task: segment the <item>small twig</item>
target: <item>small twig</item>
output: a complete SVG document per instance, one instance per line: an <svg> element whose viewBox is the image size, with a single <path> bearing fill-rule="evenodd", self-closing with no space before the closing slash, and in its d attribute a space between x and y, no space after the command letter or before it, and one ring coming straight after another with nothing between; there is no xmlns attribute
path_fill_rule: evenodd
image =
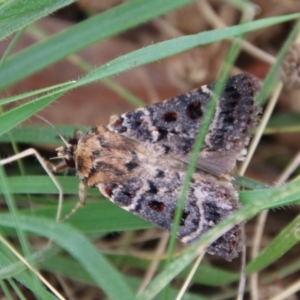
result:
<svg viewBox="0 0 300 300"><path fill-rule="evenodd" d="M58 299L65 300L65 298L48 282L38 271L38 270L33 267L17 250L12 246L0 235L0 240L13 254L37 276L47 287L54 295L58 297Z"/></svg>
<svg viewBox="0 0 300 300"><path fill-rule="evenodd" d="M191 282L191 281L199 266L205 253L205 251L202 252L202 253L198 255L197 259L194 264L190 272L178 294L175 300L181 300L188 287Z"/></svg>
<svg viewBox="0 0 300 300"><path fill-rule="evenodd" d="M197 4L199 10L201 14L206 20L213 28L219 29L227 27L227 26L214 11L208 3L207 1L203 0L202 1L198 1ZM245 40L244 40L242 41L241 42L241 48L246 52L254 57L267 63L271 65L275 63L276 59L275 57L258 48L252 44ZM227 40L233 40L236 38L230 38Z"/></svg>
<svg viewBox="0 0 300 300"><path fill-rule="evenodd" d="M158 265L161 260L159 257L160 256L165 252L166 248L169 238L169 233L165 232L164 233L159 242L155 252L154 253L155 257L153 258L151 263L147 270L147 271L144 277L138 290L137 295L141 294L147 286L151 281L157 269Z"/></svg>

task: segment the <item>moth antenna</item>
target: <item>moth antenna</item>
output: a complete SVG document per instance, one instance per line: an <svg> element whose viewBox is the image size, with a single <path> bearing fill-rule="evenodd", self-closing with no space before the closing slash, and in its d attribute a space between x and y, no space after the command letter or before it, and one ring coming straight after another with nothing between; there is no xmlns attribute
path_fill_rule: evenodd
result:
<svg viewBox="0 0 300 300"><path fill-rule="evenodd" d="M42 120L52 127L57 134L61 139L66 146L68 146L69 145L65 139L63 137L54 126L52 123L43 117L38 115L35 116L39 118Z"/></svg>

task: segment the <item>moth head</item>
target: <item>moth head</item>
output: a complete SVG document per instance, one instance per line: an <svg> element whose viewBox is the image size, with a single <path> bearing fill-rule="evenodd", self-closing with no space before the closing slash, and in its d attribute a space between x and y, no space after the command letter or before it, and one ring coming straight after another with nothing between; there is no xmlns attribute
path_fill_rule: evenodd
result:
<svg viewBox="0 0 300 300"><path fill-rule="evenodd" d="M60 147L56 149L57 154L57 158L60 158L64 160L67 167L71 168L75 168L76 167L75 162L74 153L77 147L78 141L78 139L74 138L73 138L66 142L65 145Z"/></svg>
<svg viewBox="0 0 300 300"><path fill-rule="evenodd" d="M66 141L59 133L59 135L65 145L60 147L56 149L57 155L58 156L54 159L62 159L65 161L65 165L70 168L74 168L76 167L75 160L75 152L77 148L79 139L84 135L81 131L76 130L74 134L74 137L72 138L67 142Z"/></svg>

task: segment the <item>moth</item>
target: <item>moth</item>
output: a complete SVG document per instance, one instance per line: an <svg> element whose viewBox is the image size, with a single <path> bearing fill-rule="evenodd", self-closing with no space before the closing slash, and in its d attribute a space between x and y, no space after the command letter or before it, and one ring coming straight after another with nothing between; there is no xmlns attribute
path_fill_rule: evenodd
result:
<svg viewBox="0 0 300 300"><path fill-rule="evenodd" d="M215 85L214 83L191 91L185 94L142 108L112 118L107 126L92 127L86 134L80 133L66 145L57 149L58 157L64 159L69 166L75 167L80 180L79 195L81 203L85 201L85 187L96 187L107 198L122 208L146 220L167 231L171 231L175 212L193 145L200 127ZM177 235L178 239L185 243L192 243L207 231L239 208L238 194L230 174L234 170L237 161L243 160L247 152L246 148L249 142L251 131L259 121L260 109L253 100L260 89L259 81L249 74L239 74L228 79L221 95L197 162L196 170L190 183ZM218 255L229 261L238 256L243 242L240 225L236 225L206 248L208 253Z"/></svg>

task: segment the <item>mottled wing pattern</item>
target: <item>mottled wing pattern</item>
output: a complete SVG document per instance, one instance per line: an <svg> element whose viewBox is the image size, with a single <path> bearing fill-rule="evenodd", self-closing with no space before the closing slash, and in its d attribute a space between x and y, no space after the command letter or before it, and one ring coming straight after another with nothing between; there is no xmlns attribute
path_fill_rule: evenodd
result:
<svg viewBox="0 0 300 300"><path fill-rule="evenodd" d="M137 140L145 145L159 156L171 157L181 161L188 162L195 139L199 129L215 84L210 84L182 95L150 106L126 113L112 120L108 126L109 130ZM242 160L246 154L245 147L248 143L250 131L257 123L260 110L254 103L254 97L260 89L258 80L247 74L239 74L228 79L223 92L219 100L218 106L206 137L203 149L199 155L198 168L218 176L228 173L233 169L237 160Z"/></svg>
<svg viewBox="0 0 300 300"><path fill-rule="evenodd" d="M74 163L81 181L80 190L80 199L84 202L84 187L98 187L102 194L121 207L147 220L168 231L172 230L173 220L185 175L186 165L215 84L211 84L172 99L124 114L110 122L107 127L100 125L79 136L76 143L70 143L58 149L58 156ZM198 167L191 180L177 236L182 241L186 243L192 242L229 215L239 208L238 196L229 176L220 176L229 174L237 161L243 159L251 130L258 121L260 109L254 104L254 97L260 87L256 79L245 73L228 79L220 99L198 160ZM243 242L238 224L223 235L208 247L207 251L212 254L216 254L230 260L237 256Z"/></svg>
<svg viewBox="0 0 300 300"><path fill-rule="evenodd" d="M139 168L135 170L134 175L127 181L120 183L104 184L100 183L97 186L103 194L116 204L126 210L139 216L165 230L171 231L178 200L185 174L171 169L167 169L157 166L142 164ZM239 208L237 193L231 183L225 180L221 181L210 175L197 173L193 177L190 185L177 235L180 240L186 243L190 243L196 240L204 233ZM239 225L235 226L206 249L209 253L219 255L230 261L238 255L242 243Z"/></svg>
<svg viewBox="0 0 300 300"><path fill-rule="evenodd" d="M164 157L159 157L144 145L128 137L110 131L105 127L100 125L90 129L86 134L82 134L76 145L68 145L59 149L58 155L75 162L77 173L82 182L80 189L80 198L83 199L82 186L98 187L103 195L119 206L149 221L170 232L173 225L173 220L185 175L186 164L177 160ZM237 193L230 180L218 178L205 172L198 170L193 176L191 180L183 211L179 229L177 233L178 238L186 243L192 242L198 238L205 232L238 209L239 205ZM208 253L220 255L229 261L238 255L241 243L240 226L235 226L208 247Z"/></svg>

